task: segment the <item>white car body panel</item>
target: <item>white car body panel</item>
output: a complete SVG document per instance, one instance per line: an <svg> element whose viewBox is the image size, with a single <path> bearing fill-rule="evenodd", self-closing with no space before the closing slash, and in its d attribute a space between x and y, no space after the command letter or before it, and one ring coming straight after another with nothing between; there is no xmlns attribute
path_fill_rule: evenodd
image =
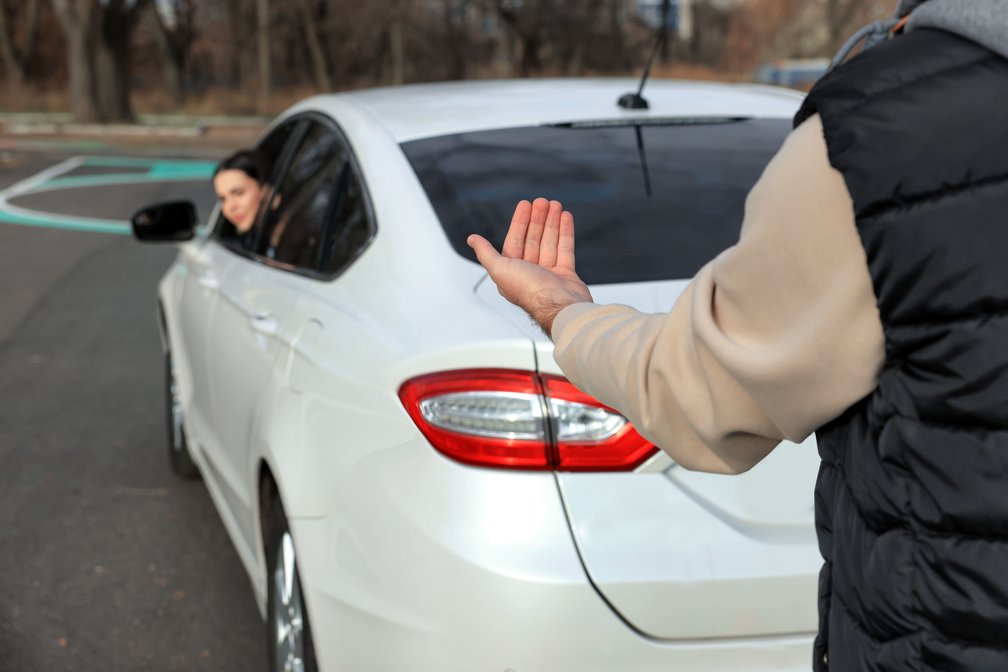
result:
<svg viewBox="0 0 1008 672"><path fill-rule="evenodd" d="M644 634L659 639L727 638L812 632L817 622L815 596L821 562L813 527L811 494L818 462L813 440L800 445L785 442L749 473L736 477L704 474L702 479L676 465L663 474L558 475L575 538L592 582L620 614Z"/></svg>
<svg viewBox="0 0 1008 672"><path fill-rule="evenodd" d="M657 639L679 640L703 637L740 637L813 632L817 624L816 603L807 596L815 594L821 562L813 526L812 488L820 464L814 436L799 445L785 441L748 473L732 476L698 473L677 467L664 452L633 474L557 474L573 534L591 582L619 614L642 633ZM629 305L645 313L668 313L688 281L660 282L594 286L590 288L597 303ZM553 345L525 313L502 298L491 281L478 285L476 294L515 325L522 325L535 340L540 372L563 375L553 356ZM700 609L677 610L680 604L703 605Z"/></svg>

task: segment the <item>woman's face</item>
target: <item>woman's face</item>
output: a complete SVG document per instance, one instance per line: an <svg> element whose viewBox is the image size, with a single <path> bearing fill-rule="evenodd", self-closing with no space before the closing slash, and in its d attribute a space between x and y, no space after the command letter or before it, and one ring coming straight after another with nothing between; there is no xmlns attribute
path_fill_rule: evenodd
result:
<svg viewBox="0 0 1008 672"><path fill-rule="evenodd" d="M231 222L240 233L244 233L250 229L255 221L260 206L263 188L260 183L241 170L235 169L227 169L219 172L213 179L213 183L220 205L221 211L225 218Z"/></svg>

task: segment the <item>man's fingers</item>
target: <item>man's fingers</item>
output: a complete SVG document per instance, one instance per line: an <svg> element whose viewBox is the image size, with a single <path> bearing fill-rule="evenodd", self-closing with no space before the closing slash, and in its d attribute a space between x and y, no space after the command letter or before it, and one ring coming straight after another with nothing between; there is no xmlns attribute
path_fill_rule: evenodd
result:
<svg viewBox="0 0 1008 672"><path fill-rule="evenodd" d="M539 264L546 268L552 268L556 265L557 259L557 247L559 235L562 206L559 201L550 201L547 216L545 221L540 251Z"/></svg>
<svg viewBox="0 0 1008 672"><path fill-rule="evenodd" d="M539 260L541 243L545 222L549 209L549 202L544 198L537 198L532 202L530 219L525 236L523 259L532 263L538 264Z"/></svg>
<svg viewBox="0 0 1008 672"><path fill-rule="evenodd" d="M513 215L509 229L502 247L502 253L505 257L522 259L524 253L526 232L528 227L532 209L532 204L526 200L522 200L517 205Z"/></svg>
<svg viewBox="0 0 1008 672"><path fill-rule="evenodd" d="M563 211L559 219L557 254L556 266L569 269L574 272L575 268L574 241L574 224L573 215L567 211Z"/></svg>

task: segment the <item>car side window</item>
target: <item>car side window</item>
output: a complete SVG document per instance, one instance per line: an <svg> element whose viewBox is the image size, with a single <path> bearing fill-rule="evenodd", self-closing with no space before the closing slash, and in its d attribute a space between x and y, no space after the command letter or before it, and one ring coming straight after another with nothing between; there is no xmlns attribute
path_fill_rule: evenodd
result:
<svg viewBox="0 0 1008 672"><path fill-rule="evenodd" d="M295 119L279 126L266 137L260 144L258 148L267 161L270 173L265 194L269 194L269 185L275 183L276 176L280 169L285 149L294 136L301 124L301 120ZM223 214L219 214L213 229L213 236L229 247L238 251L249 253L254 251L262 226L265 213L260 211L255 225L248 231L244 233L239 232L232 223L227 220Z"/></svg>
<svg viewBox="0 0 1008 672"><path fill-rule="evenodd" d="M330 220L346 162L345 156L335 131L320 123L313 121L297 147L282 181L277 187L265 216L264 234L259 241L257 254L296 269L319 272L323 246L323 239Z"/></svg>
<svg viewBox="0 0 1008 672"><path fill-rule="evenodd" d="M372 235L368 206L362 181L352 162L347 161L342 176L333 215L331 228L326 243L323 260L323 272L328 275L334 275L346 268L371 239Z"/></svg>

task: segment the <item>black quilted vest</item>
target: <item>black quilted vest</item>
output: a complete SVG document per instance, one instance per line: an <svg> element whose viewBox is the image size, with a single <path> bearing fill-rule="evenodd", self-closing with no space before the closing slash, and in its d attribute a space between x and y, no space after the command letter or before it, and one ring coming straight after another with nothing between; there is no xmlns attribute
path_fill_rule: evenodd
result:
<svg viewBox="0 0 1008 672"><path fill-rule="evenodd" d="M796 119L797 124L815 112L822 117L830 161L843 175L851 195L885 333L886 357L875 391L816 433L822 462L816 489L816 524L824 565L820 580L820 632L815 646L814 669L833 672L1008 672L1008 60L969 41L941 31L919 30L889 41L848 61L816 85Z"/></svg>

